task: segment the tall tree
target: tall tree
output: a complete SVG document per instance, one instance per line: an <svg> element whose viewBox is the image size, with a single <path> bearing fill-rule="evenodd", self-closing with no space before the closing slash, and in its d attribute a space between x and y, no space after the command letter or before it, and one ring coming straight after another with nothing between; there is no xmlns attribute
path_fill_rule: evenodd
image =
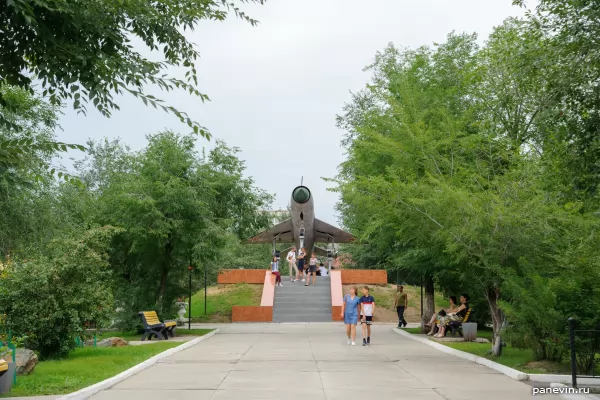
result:
<svg viewBox="0 0 600 400"><path fill-rule="evenodd" d="M600 203L598 193L600 189L600 165L597 161L600 157L600 137L597 133L600 129L600 47L597 42L600 32L600 7L597 2L565 0L540 0L535 10L528 12L528 29L539 36L544 55L538 58L537 68L547 77L545 90L552 95L553 102L546 107L547 113L546 123L542 126L538 133L545 144L545 150L552 159L548 166L555 169L554 179L570 190L563 194L572 200L584 199L591 209L596 209ZM514 4L525 5L525 0L515 0Z"/></svg>
<svg viewBox="0 0 600 400"><path fill-rule="evenodd" d="M168 132L148 136L149 146L141 152L131 153L118 143L91 144L92 158L79 166L84 180L98 183L91 187L96 206L89 217L89 223L121 227L124 231L115 238L111 262L116 278L116 300L125 311L125 323L137 321L135 315L142 308L156 308L159 312L171 313L175 299L187 293L185 279L189 265L212 271L222 265L223 253L232 241L252 229L260 229L268 220L258 212L270 201L270 197L253 186L252 181L243 177L243 164L236 157L237 150L228 148L222 141L204 158L195 151L196 139L192 136L182 136Z"/></svg>
<svg viewBox="0 0 600 400"><path fill-rule="evenodd" d="M200 54L195 46L185 35L185 30L194 30L202 20L224 20L230 11L254 25L258 23L238 9L236 3L264 3L264 0L162 0L158 1L142 0L123 1L103 0L94 1L78 0L10 0L0 2L0 83L20 87L32 93L35 85L41 84L42 94L54 106L61 106L66 101L72 101L74 109L86 114L88 102L106 117L119 108L112 96L128 93L157 108L173 114L197 133L209 139L209 131L186 114L152 95L145 93L145 85L152 84L166 91L181 89L206 101L209 97L199 91L196 64ZM78 145L52 141L33 144L27 141L7 141L0 138L0 163L26 163L27 154L31 148L36 149L65 151L69 148L82 148ZM0 89L0 126L17 130L21 129L19 121L9 117L18 108ZM165 55L162 61L154 61L145 55L137 43L142 43L151 51L160 51ZM170 67L182 67L186 70L184 80L166 74Z"/></svg>
<svg viewBox="0 0 600 400"><path fill-rule="evenodd" d="M44 91L53 105L60 105L64 100L71 99L76 110L86 111L85 103L91 102L103 114L109 117L111 110L120 109L113 99L113 94L129 93L156 107L174 113L197 132L207 136L207 131L175 108L164 105L159 99L144 93L143 84L152 83L164 90L180 88L205 100L208 98L197 90L197 73L195 63L199 56L198 51L182 31L193 30L201 20L224 20L229 10L254 25L256 21L242 13L235 3L224 0L166 0L156 1L140 0L121 2L107 0L93 1L37 0L32 1L14 0L0 3L0 17L3 33L0 39L0 78L9 84L31 89L34 78L40 80ZM165 61L151 61L132 46L135 41L141 41L151 50L163 51ZM182 66L186 69L185 80L164 76L165 69ZM0 105L10 107L0 95ZM265 0L244 0L240 1L261 3Z"/></svg>

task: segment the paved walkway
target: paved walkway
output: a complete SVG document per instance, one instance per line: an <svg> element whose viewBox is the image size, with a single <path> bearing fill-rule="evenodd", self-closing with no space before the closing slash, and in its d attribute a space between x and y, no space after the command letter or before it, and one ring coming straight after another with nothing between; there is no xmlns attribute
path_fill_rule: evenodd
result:
<svg viewBox="0 0 600 400"><path fill-rule="evenodd" d="M347 346L343 325L336 323L313 323L309 324L242 324L220 325L221 332L209 339L174 355L105 391L93 396L92 400L171 400L284 399L338 400L356 398L376 399L459 400L531 399L532 388L527 384L515 381L491 369L444 353L394 333L391 325L374 325L371 347L359 346L360 335L355 347ZM551 395L545 395L544 399L557 399Z"/></svg>

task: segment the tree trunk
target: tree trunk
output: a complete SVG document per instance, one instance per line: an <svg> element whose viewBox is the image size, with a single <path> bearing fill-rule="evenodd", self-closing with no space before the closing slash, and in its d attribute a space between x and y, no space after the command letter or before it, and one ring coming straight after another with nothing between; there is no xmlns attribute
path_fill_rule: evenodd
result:
<svg viewBox="0 0 600 400"><path fill-rule="evenodd" d="M424 277L424 296L423 319L421 322L422 331L424 332L429 330L424 327L425 323L429 322L429 321L435 312L434 287L434 282L432 274L426 274Z"/></svg>
<svg viewBox="0 0 600 400"><path fill-rule="evenodd" d="M162 312L164 306L163 302L166 291L168 273L170 269L171 256L173 250L173 246L170 240L165 244L165 252L164 259L162 265L160 285L159 287L157 303L158 303L160 311Z"/></svg>
<svg viewBox="0 0 600 400"><path fill-rule="evenodd" d="M499 308L497 302L500 295L500 291L498 287L489 288L486 292L486 296L489 305L493 323L492 350L492 356L501 356L502 352L502 345L501 332L504 327L505 323L505 316Z"/></svg>
<svg viewBox="0 0 600 400"><path fill-rule="evenodd" d="M161 278L159 290L158 303L162 311L163 301L163 300L166 290L167 281L168 269L165 265L163 268L161 272Z"/></svg>

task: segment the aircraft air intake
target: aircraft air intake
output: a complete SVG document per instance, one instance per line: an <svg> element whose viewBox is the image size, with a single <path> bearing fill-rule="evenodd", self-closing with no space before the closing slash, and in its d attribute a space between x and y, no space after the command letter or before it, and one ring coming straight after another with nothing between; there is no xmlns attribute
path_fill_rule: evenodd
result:
<svg viewBox="0 0 600 400"><path fill-rule="evenodd" d="M307 187L300 186L295 189L294 190L292 196L295 202L300 204L308 202L311 196L310 192Z"/></svg>

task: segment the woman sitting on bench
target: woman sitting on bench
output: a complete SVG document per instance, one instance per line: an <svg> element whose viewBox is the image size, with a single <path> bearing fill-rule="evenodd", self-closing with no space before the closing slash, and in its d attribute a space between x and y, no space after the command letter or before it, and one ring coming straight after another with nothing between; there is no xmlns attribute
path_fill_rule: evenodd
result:
<svg viewBox="0 0 600 400"><path fill-rule="evenodd" d="M435 333L435 329L440 323L440 318L445 316L449 313L455 313L458 309L456 296L449 296L449 306L447 310L442 309L439 313L433 315L430 321L424 326L430 326L431 328L430 332L426 334L430 336Z"/></svg>
<svg viewBox="0 0 600 400"><path fill-rule="evenodd" d="M454 321L458 322L462 322L469 308L468 299L469 301L469 296L466 294L462 294L460 297L461 304L458 308L456 312L452 314L448 313L447 315L440 318L439 328L439 333L433 337L444 337L448 326L450 322Z"/></svg>

